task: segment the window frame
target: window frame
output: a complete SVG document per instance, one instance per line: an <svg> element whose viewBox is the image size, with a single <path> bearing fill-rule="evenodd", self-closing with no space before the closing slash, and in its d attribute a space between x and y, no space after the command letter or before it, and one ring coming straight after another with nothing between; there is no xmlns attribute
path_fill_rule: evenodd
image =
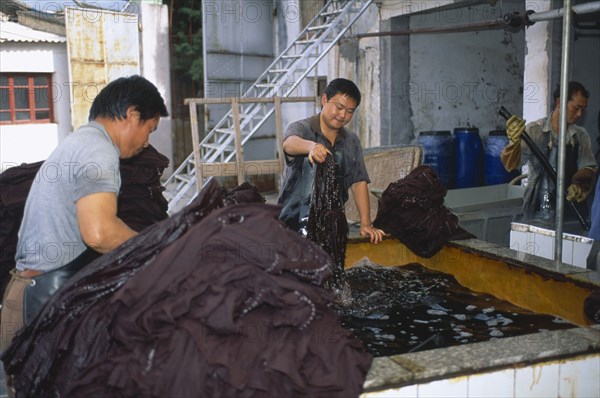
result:
<svg viewBox="0 0 600 398"><path fill-rule="evenodd" d="M0 113L10 113L10 120L0 120L0 125L37 124L45 124L54 123L54 103L52 93L52 73L9 73L3 72L0 75L7 78L7 85L3 85L0 81L0 95L4 95L4 90L8 90L8 97L9 109L0 109ZM15 93L15 86L14 81L16 77L27 77L27 86L17 85L17 89L27 88L27 108L16 108ZM45 89L48 101L48 107L36 107L36 90ZM17 112L24 112L29 111L29 119L17 120ZM36 112L48 112L48 118L37 118ZM41 77L46 78L46 84L35 84L35 79Z"/></svg>

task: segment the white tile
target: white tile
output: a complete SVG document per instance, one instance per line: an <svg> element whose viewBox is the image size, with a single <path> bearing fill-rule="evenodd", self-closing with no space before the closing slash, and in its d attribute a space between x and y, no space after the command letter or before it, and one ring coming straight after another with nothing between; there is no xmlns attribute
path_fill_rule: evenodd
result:
<svg viewBox="0 0 600 398"><path fill-rule="evenodd" d="M562 262L566 264L573 264L573 245L574 241L570 240L563 239L562 258Z"/></svg>
<svg viewBox="0 0 600 398"><path fill-rule="evenodd" d="M468 378L468 392L467 397L474 398L496 398L513 397L514 391L514 387L515 373L514 369L507 369L507 370L475 375L470 375Z"/></svg>
<svg viewBox="0 0 600 398"><path fill-rule="evenodd" d="M535 233L531 232L528 232L527 235L526 239L526 243L523 251L529 254L536 255L537 255L538 251L539 251L536 244L535 239Z"/></svg>
<svg viewBox="0 0 600 398"><path fill-rule="evenodd" d="M526 368L515 369L515 397L523 398L530 397L558 397L558 386L559 364L544 364L537 366L530 366Z"/></svg>
<svg viewBox="0 0 600 398"><path fill-rule="evenodd" d="M591 244L581 242L577 241L574 241L573 256L573 265L580 267L586 268L587 257L591 249Z"/></svg>
<svg viewBox="0 0 600 398"><path fill-rule="evenodd" d="M510 248L517 251L522 252L524 252L527 241L527 232L515 231L511 230L510 235Z"/></svg>
<svg viewBox="0 0 600 398"><path fill-rule="evenodd" d="M468 381L467 377L459 377L457 378L440 380L424 384L419 384L417 398L462 398L467 397Z"/></svg>
<svg viewBox="0 0 600 398"><path fill-rule="evenodd" d="M572 361L559 364L559 395L561 398L574 397L600 397L600 356L596 356L584 360Z"/></svg>
<svg viewBox="0 0 600 398"><path fill-rule="evenodd" d="M395 389L391 389L382 391L365 393L361 394L361 398L417 398L417 385L412 385Z"/></svg>
<svg viewBox="0 0 600 398"><path fill-rule="evenodd" d="M549 259L554 259L554 252L555 240L554 236L545 235L539 234L534 234L534 242L536 249L536 253L532 253L537 256Z"/></svg>

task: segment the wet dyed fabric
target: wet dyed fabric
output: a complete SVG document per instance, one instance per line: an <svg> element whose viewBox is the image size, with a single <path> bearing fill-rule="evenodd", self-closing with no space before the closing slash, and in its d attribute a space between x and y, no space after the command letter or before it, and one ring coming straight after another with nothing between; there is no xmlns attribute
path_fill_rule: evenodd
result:
<svg viewBox="0 0 600 398"><path fill-rule="evenodd" d="M318 164L314 179L308 222L308 238L324 249L332 258L334 266L332 274L325 286L330 290L337 291L343 288L345 255L348 236L348 226L342 202L341 189L338 177L339 167L332 156L327 156L325 162Z"/></svg>
<svg viewBox="0 0 600 398"><path fill-rule="evenodd" d="M423 165L414 169L410 174L396 182L390 184L383 193L379 202L378 212L373 225L392 235L404 244L417 255L428 258L438 252L447 241L451 240L466 239L476 237L460 227L458 218L443 203L447 190L431 167L427 165Z"/></svg>
<svg viewBox="0 0 600 398"><path fill-rule="evenodd" d="M276 219L280 208L261 204L243 204L216 209L224 203L214 180L206 186L194 202L172 217L150 227L120 247L96 260L69 281L18 336L3 357L7 371L14 375L18 394L24 396L129 396L164 397L213 396L217 397L296 396L350 397L359 395L372 358L357 339L340 326L339 319L328 307L332 297L320 287L331 271L331 258L315 244L301 237Z"/></svg>
<svg viewBox="0 0 600 398"><path fill-rule="evenodd" d="M253 185L247 182L245 182L231 189L223 187L220 188L221 193L225 204L228 205L244 203L265 203L265 198L259 193L257 188Z"/></svg>

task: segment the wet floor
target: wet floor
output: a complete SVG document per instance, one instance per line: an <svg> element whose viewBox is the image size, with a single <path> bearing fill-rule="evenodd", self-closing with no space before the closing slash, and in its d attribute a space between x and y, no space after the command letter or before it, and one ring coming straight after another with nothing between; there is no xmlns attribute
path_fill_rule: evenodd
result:
<svg viewBox="0 0 600 398"><path fill-rule="evenodd" d="M417 263L399 267L361 266L350 269L346 273L352 299L345 305L336 304L335 309L342 317L343 325L354 332L374 356L386 356L522 335L542 331L572 328L577 326L551 315L537 314L490 295L474 292L460 285L452 276L429 270Z"/></svg>

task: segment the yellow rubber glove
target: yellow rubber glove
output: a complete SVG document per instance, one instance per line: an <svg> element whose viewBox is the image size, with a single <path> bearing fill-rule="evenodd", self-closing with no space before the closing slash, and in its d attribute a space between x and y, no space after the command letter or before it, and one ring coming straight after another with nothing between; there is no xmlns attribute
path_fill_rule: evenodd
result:
<svg viewBox="0 0 600 398"><path fill-rule="evenodd" d="M587 196L581 188L580 186L573 184L572 184L568 187L567 191L567 195L566 197L567 201L574 202L574 201L578 203L582 202Z"/></svg>
<svg viewBox="0 0 600 398"><path fill-rule="evenodd" d="M515 115L513 115L507 120L506 125L507 136L512 144L519 143L521 139L521 136L525 128L525 122L526 121Z"/></svg>
<svg viewBox="0 0 600 398"><path fill-rule="evenodd" d="M587 167L579 170L574 174L570 185L567 190L567 200L572 202L573 201L580 203L584 201L590 193L593 183L595 175L595 171Z"/></svg>

